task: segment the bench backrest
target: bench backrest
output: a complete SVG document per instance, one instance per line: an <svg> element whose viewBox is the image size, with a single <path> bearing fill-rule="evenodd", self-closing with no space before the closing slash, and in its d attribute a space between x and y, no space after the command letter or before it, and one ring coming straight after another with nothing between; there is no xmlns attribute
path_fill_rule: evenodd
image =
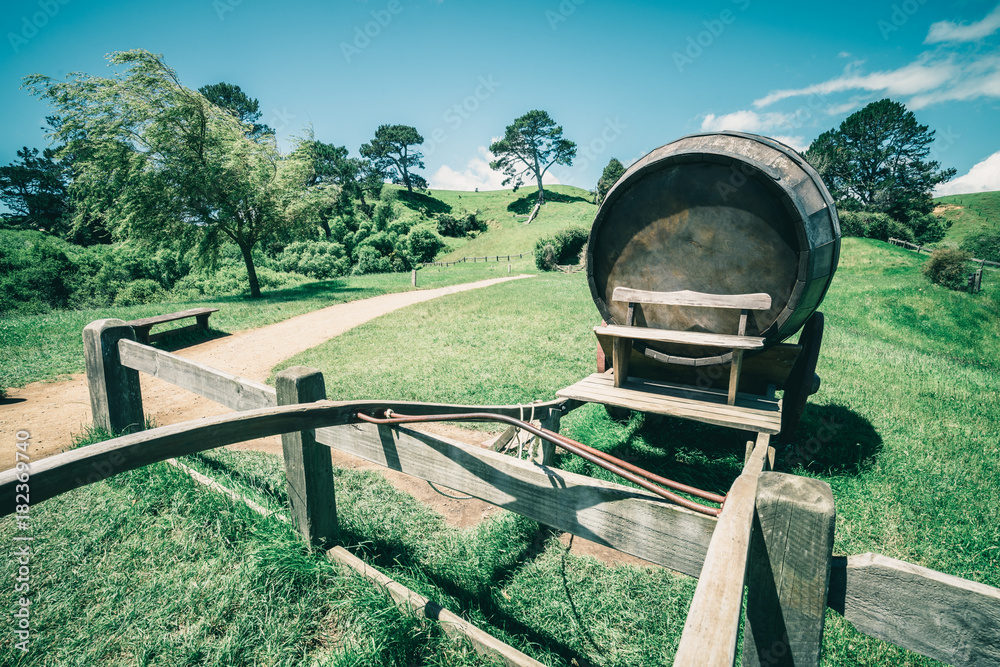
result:
<svg viewBox="0 0 1000 667"><path fill-rule="evenodd" d="M613 301L633 303L643 303L657 305L674 305L698 307L707 307L754 310L768 310L771 306L771 296L766 293L759 293L728 295L704 293L687 290L668 292L661 292L640 290L619 286L614 289L612 296Z"/></svg>

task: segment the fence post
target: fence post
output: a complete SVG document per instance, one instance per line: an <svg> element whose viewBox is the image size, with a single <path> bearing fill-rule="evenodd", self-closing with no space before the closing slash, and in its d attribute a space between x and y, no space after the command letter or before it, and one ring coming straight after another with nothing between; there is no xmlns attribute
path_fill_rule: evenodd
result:
<svg viewBox="0 0 1000 667"><path fill-rule="evenodd" d="M83 329L85 365L94 425L116 434L137 432L144 429L144 418L139 377L138 371L123 366L119 359L118 341L122 339L135 340L135 332L124 321L117 319L105 319L92 322Z"/></svg>
<svg viewBox="0 0 1000 667"><path fill-rule="evenodd" d="M555 453L555 445L548 441L536 437L536 446L533 459L538 465L552 465ZM540 421L541 427L547 430L559 433L561 417L561 410L558 408L550 408L547 415L542 415Z"/></svg>
<svg viewBox="0 0 1000 667"><path fill-rule="evenodd" d="M819 664L826 602L831 566L835 516L834 502L830 486L822 481L782 473L764 472L759 477L747 576L748 589L743 649L743 667L781 665L800 667Z"/></svg>
<svg viewBox="0 0 1000 667"><path fill-rule="evenodd" d="M337 541L337 525L333 475L330 449L316 442L314 430L282 434L282 443L287 483L287 489L293 520L304 538L311 544L331 545ZM313 402L327 398L322 374L317 370L302 366L295 366L282 371L276 378L277 405L286 405Z"/></svg>
<svg viewBox="0 0 1000 667"><path fill-rule="evenodd" d="M413 269L411 273L411 282L413 287L417 287L417 273L415 269Z"/></svg>

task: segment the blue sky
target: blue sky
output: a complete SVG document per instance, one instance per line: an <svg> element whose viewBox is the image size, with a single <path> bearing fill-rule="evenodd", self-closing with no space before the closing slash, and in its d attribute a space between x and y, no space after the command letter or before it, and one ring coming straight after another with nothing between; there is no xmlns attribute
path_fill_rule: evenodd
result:
<svg viewBox="0 0 1000 667"><path fill-rule="evenodd" d="M19 147L48 145L41 128L48 108L19 88L23 76L36 72L62 79L70 71L106 74L106 53L138 47L162 54L189 88L227 80L260 101L264 121L276 128L283 147L311 123L317 139L347 147L354 155L382 123L414 125L424 136L425 175L434 187L494 189L501 177L488 169L486 148L518 115L535 108L547 110L580 149L574 167L552 167L551 179L591 189L611 156L630 163L654 148L692 132L730 128L778 137L800 149L868 102L887 96L902 102L937 133L935 157L960 175L944 192L1000 190L1000 11L998 3L906 0L828 3L727 0L694 3L563 0L476 2L469 0L360 0L265 2L261 0L180 0L154 3L75 0L7 0L0 11L1 163L12 162Z"/></svg>

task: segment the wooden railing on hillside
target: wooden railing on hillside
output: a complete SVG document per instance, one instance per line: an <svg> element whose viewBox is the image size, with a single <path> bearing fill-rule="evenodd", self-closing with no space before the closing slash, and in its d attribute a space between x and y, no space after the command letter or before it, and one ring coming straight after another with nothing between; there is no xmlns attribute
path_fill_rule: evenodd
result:
<svg viewBox="0 0 1000 667"><path fill-rule="evenodd" d="M1000 663L1000 589L873 554L833 558L834 507L830 487L822 481L767 471L767 437L755 444L717 519L674 506L644 491L551 468L552 449L542 450L535 461L525 461L411 429L358 423L356 412L388 407L408 414L483 411L519 416L523 406L460 406L386 401L326 402L322 374L299 366L280 373L273 389L135 342L132 330L119 320L101 320L88 325L84 332L87 372L95 424L116 432L137 432L32 463L30 476L32 499L43 499L152 462L282 432L288 490L293 519L307 541L336 541L336 509L328 446L481 499L548 525L700 579L674 663L680 665L732 665L742 625L743 665L818 665L825 608L833 608L862 632L953 665ZM144 431L140 371L238 410L232 414ZM545 427L556 432L562 414L576 405L561 400L534 405ZM0 474L0 492L12 497L19 473L14 469ZM534 664L532 660L503 656L508 665ZM748 595L743 613L744 581ZM13 510L5 504L0 515Z"/></svg>
<svg viewBox="0 0 1000 667"><path fill-rule="evenodd" d="M903 240L890 237L887 241L891 244L911 250L915 250L919 254L923 251L931 252L933 248L917 244ZM970 258L969 261L973 263L980 264L980 266L988 266L992 268L1000 268L1000 263L978 258Z"/></svg>
<svg viewBox="0 0 1000 667"><path fill-rule="evenodd" d="M452 266L461 263L466 263L471 260L474 263L481 261L485 263L491 261L499 262L502 261L511 261L512 258L521 258L527 253L510 254L504 255L464 257L455 261L445 262L423 262L421 266Z"/></svg>

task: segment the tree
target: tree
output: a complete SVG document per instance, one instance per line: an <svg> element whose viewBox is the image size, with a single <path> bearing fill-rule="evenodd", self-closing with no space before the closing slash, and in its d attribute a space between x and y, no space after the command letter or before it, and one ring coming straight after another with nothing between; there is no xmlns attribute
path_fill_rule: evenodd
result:
<svg viewBox="0 0 1000 667"><path fill-rule="evenodd" d="M123 67L111 79L79 73L62 82L35 73L24 79L31 93L49 101L58 114L52 137L66 146L58 152L74 155L75 176L71 189L77 193L74 217L101 216L115 236L163 246L176 241L197 246L204 262L212 263L226 241L238 245L246 266L251 297L261 296L252 254L255 245L288 223L283 210L301 189L295 181L296 160L281 158L272 136L262 136L256 141L247 136L245 125L234 115L209 102L203 95L182 86L174 72L159 57L141 49L111 54L110 64Z"/></svg>
<svg viewBox="0 0 1000 667"><path fill-rule="evenodd" d="M370 160L375 170L381 174L394 173L393 182L405 185L410 195L414 188L426 189L428 184L422 176L410 173L411 169L424 168L423 154L410 148L422 144L424 140L414 127L403 125L381 125L376 131L375 136L371 141L361 146L360 151L361 155Z"/></svg>
<svg viewBox="0 0 1000 667"><path fill-rule="evenodd" d="M248 97L238 85L222 82L215 84L207 85L197 89L211 103L230 112L238 119L247 126L247 136L252 139L257 140L267 136L272 136L276 133L268 125L257 123L262 114L259 109L259 103L257 99Z"/></svg>
<svg viewBox="0 0 1000 667"><path fill-rule="evenodd" d="M621 162L616 158L612 158L603 171L597 185L597 199L596 203L600 204L604 199L609 191L625 172L625 168Z"/></svg>
<svg viewBox="0 0 1000 667"><path fill-rule="evenodd" d="M46 148L39 157L39 149L24 147L16 152L19 160L0 168L0 200L9 208L13 215L8 217L8 224L16 228L37 230L56 235L62 235L67 231L69 210L68 181L66 170L55 158L55 150Z"/></svg>
<svg viewBox="0 0 1000 667"><path fill-rule="evenodd" d="M491 169L505 173L504 186L513 183L514 192L522 185L526 177L535 179L538 187L538 202L544 204L543 175L554 164L571 165L576 155L576 144L562 137L563 127L557 126L546 111L532 110L518 118L506 128L504 137L492 144L488 150L497 158L489 164Z"/></svg>
<svg viewBox="0 0 1000 667"><path fill-rule="evenodd" d="M955 173L954 169L941 170L939 162L928 159L935 133L925 125L919 125L913 113L906 110L903 104L887 99L872 103L847 118L838 128L821 134L810 146L805 157L819 172L839 204L848 209L860 209L885 213L904 223L930 212L932 208L931 191L935 186L952 178Z"/></svg>

